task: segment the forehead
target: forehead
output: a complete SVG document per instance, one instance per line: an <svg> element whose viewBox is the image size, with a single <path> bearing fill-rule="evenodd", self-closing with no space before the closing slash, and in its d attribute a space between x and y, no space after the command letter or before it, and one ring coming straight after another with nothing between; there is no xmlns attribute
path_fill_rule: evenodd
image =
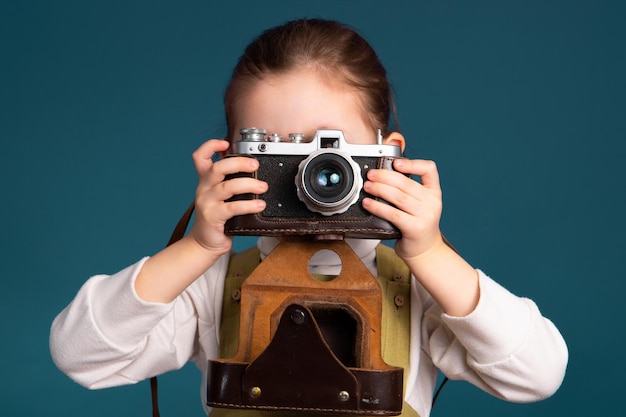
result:
<svg viewBox="0 0 626 417"><path fill-rule="evenodd" d="M338 81L332 83L322 79L320 75L313 71L301 71L269 76L252 83L235 104L233 118L236 133L242 128L253 127L266 129L270 133L277 133L283 136L296 132L310 135L319 129L342 129L348 138L351 132L362 135L365 128L368 132L373 129L367 125L367 117L359 91L352 87Z"/></svg>

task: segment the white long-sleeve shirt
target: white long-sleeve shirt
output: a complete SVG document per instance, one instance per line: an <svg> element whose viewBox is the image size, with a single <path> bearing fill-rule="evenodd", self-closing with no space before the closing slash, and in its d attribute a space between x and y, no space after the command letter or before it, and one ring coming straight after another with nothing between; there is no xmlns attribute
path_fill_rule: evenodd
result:
<svg viewBox="0 0 626 417"><path fill-rule="evenodd" d="M208 360L218 358L219 329L224 282L229 256L225 255L172 302L167 304L141 301L134 289L134 282L147 257L113 275L95 275L83 285L73 300L55 319L51 327L50 346L53 359L58 367L77 383L92 389L135 383L165 372L181 368L190 359L201 369L205 384ZM463 379L496 396L513 402L530 402L548 397L558 389L564 376L568 355L566 344L554 324L542 315L533 301L513 295L479 270L480 299L474 311L465 317L447 316L414 277L411 286L411 347L405 399L422 417L429 415L438 369L451 379ZM375 240L348 240L352 247L372 273L376 274ZM329 265L327 257L320 253L311 260L312 273L331 273L341 265ZM274 238L260 238L258 245L264 257L277 244ZM204 405L206 390L202 389Z"/></svg>

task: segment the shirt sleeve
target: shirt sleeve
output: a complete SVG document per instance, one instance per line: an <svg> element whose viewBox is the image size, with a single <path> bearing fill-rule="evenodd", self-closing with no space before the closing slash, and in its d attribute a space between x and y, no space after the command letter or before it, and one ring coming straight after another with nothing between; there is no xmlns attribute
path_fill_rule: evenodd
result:
<svg viewBox="0 0 626 417"><path fill-rule="evenodd" d="M142 301L137 295L133 284L147 258L113 275L97 275L89 279L81 288L73 300L52 322L50 337L50 350L53 359L58 368L79 384L94 389L134 383L171 370L180 368L197 352L198 315L194 293L199 292L194 286L203 285L201 278L173 301L167 304Z"/></svg>
<svg viewBox="0 0 626 417"><path fill-rule="evenodd" d="M464 317L454 317L447 315L434 303L425 311L422 326L424 349L438 368L451 379L463 379L500 398L516 402L529 402L547 398L558 389L563 380L568 359L567 347L560 333L551 321L543 316L534 302L529 299L516 296L485 275L481 270L479 274L480 296L479 303L473 312Z"/></svg>

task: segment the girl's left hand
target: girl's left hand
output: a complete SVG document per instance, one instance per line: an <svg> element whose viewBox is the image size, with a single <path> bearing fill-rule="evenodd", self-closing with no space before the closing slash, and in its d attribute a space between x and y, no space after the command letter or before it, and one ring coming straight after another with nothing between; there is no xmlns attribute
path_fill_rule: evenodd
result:
<svg viewBox="0 0 626 417"><path fill-rule="evenodd" d="M398 240L395 248L398 255L406 261L410 259L416 259L444 245L439 226L442 209L442 196L436 164L432 161L422 160L396 159L394 163L394 170L376 169L368 171L367 180L364 184L364 190L368 193L384 200L392 205L369 198L363 198L363 207L373 214L394 224L402 232L402 238ZM417 176L421 179L421 183L403 175L408 174Z"/></svg>

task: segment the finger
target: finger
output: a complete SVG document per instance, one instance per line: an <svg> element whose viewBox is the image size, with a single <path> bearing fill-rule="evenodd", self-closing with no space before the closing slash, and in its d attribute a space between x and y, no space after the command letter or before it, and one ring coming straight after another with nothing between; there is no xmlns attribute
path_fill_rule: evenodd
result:
<svg viewBox="0 0 626 417"><path fill-rule="evenodd" d="M211 218L223 222L234 215L257 212L265 208L265 204L264 200L256 198L252 199L230 200L235 195L248 193L257 194L261 194L267 191L267 183L250 177L237 178L220 183L214 187L198 188L196 192L196 205L202 212L205 218L209 219Z"/></svg>
<svg viewBox="0 0 626 417"><path fill-rule="evenodd" d="M373 196L378 197L384 201L393 205L405 212L414 214L420 205L421 202L428 197L420 190L421 185L414 181L412 181L413 190L406 186L407 191L399 187L398 183L387 183L379 181L367 181L364 185L364 190Z"/></svg>
<svg viewBox="0 0 626 417"><path fill-rule="evenodd" d="M230 145L228 141L221 139L212 139L202 144L192 155L192 157L198 173L202 173L212 166L213 162L212 159L216 153L224 152L228 149Z"/></svg>
<svg viewBox="0 0 626 417"><path fill-rule="evenodd" d="M366 191L387 201L394 195L397 202L407 198L401 194L406 194L420 200L424 198L424 193L429 191L420 183L402 173L390 170L380 169L368 171L367 180L364 185Z"/></svg>
<svg viewBox="0 0 626 417"><path fill-rule="evenodd" d="M259 168L259 164L258 160L252 157L244 156L234 156L225 158L215 163L215 171L223 175L233 174L239 172L243 172L250 173L255 171Z"/></svg>
<svg viewBox="0 0 626 417"><path fill-rule="evenodd" d="M260 199L253 199L251 200L237 200L229 202L221 202L221 204L215 204L202 207L197 213L198 218L194 226L201 224L205 227L213 228L217 231L223 231L224 224L232 217L241 215L258 213L264 210L266 205L265 201Z"/></svg>
<svg viewBox="0 0 626 417"><path fill-rule="evenodd" d="M264 210L266 206L266 202L261 199L253 199L249 200L237 200L229 202L224 204L226 211L225 215L224 220L225 221L235 216L258 213Z"/></svg>
<svg viewBox="0 0 626 417"><path fill-rule="evenodd" d="M387 204L386 202L366 197L361 201L364 209L376 216L388 221L398 228L401 232L403 236L421 234L428 230L432 230L433 226L437 226L440 218L440 211L426 209L420 204L414 204L412 212L393 205Z"/></svg>
<svg viewBox="0 0 626 417"><path fill-rule="evenodd" d="M214 163L204 173L198 172L201 187L213 187L223 182L227 175L239 173L251 173L257 170L260 165L256 159L249 157L229 157Z"/></svg>
<svg viewBox="0 0 626 417"><path fill-rule="evenodd" d="M265 193L268 188L268 184L264 181L249 177L238 177L240 178L235 178L219 183L212 187L208 187L207 192L207 198L210 198L216 201L225 201L236 195L249 193L257 195Z"/></svg>
<svg viewBox="0 0 626 417"><path fill-rule="evenodd" d="M250 200L236 200L210 206L207 206L202 212L205 223L212 224L223 225L226 221L235 216L257 213L263 211L266 205L265 201L261 199L252 199Z"/></svg>
<svg viewBox="0 0 626 417"><path fill-rule="evenodd" d="M403 229L402 225L406 222L410 221L410 216L401 210L384 202L373 199L374 198L365 197L362 201L362 205L367 211L376 216L386 220L393 224L400 229Z"/></svg>
<svg viewBox="0 0 626 417"><path fill-rule="evenodd" d="M394 161L393 168L399 172L406 174L412 174L420 177L421 182L425 187L433 189L440 189L440 181L436 163L431 160L413 160L402 158Z"/></svg>

